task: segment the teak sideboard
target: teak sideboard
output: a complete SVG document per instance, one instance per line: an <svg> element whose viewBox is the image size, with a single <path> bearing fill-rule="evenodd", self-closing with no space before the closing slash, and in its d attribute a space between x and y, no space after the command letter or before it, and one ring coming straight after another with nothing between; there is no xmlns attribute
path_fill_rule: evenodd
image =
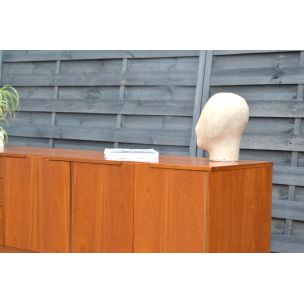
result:
<svg viewBox="0 0 304 304"><path fill-rule="evenodd" d="M159 162L151 163L116 161L104 160L104 152L26 147L7 147L0 155L0 244L35 252L270 252L272 185L272 163L250 161L228 162L210 162L205 158L181 156L161 156Z"/></svg>

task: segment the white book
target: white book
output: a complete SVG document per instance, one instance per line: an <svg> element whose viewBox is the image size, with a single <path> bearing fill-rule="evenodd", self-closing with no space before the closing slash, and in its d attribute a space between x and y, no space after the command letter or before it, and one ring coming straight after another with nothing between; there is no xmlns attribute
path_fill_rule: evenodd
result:
<svg viewBox="0 0 304 304"><path fill-rule="evenodd" d="M110 149L112 148L106 148L104 151L105 159L110 160L121 160L138 161L153 162L157 162L159 159L159 152L153 149L124 149L116 148Z"/></svg>

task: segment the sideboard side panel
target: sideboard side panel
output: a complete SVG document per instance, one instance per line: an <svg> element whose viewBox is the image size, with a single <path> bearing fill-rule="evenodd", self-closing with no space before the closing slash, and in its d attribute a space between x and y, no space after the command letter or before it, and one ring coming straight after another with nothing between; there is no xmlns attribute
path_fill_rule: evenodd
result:
<svg viewBox="0 0 304 304"><path fill-rule="evenodd" d="M145 164L137 164L135 172L134 233L134 252L204 252L205 205L206 187L206 173L201 171L180 170L159 168L152 168Z"/></svg>
<svg viewBox="0 0 304 304"><path fill-rule="evenodd" d="M79 163L75 162L73 165L73 231L73 252L133 252L133 210L134 188L134 165L126 163L119 165L110 165L87 163Z"/></svg>
<svg viewBox="0 0 304 304"><path fill-rule="evenodd" d="M271 230L271 213L272 191L272 167L268 166L267 167L222 171L210 172L209 179L207 210L207 225L206 244L207 252L270 252Z"/></svg>

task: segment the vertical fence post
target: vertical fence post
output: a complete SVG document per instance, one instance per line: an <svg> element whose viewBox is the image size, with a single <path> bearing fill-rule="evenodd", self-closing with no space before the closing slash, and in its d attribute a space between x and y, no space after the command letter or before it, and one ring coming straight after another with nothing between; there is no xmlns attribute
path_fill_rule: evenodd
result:
<svg viewBox="0 0 304 304"><path fill-rule="evenodd" d="M209 97L210 91L210 86L212 67L213 56L213 52L212 50L208 50L206 54L206 61L204 75L203 91L201 103L200 112L201 114L202 109L206 103ZM205 151L201 150L197 148L197 156L205 156Z"/></svg>
<svg viewBox="0 0 304 304"><path fill-rule="evenodd" d="M125 94L125 85L120 85L119 96L119 100L122 101L124 100ZM116 128L121 128L122 124L122 116L121 114L117 114L116 124ZM122 63L122 71L123 73L127 71L128 60L127 58L123 58ZM114 148L117 148L119 144L120 143L116 142L114 144Z"/></svg>
<svg viewBox="0 0 304 304"><path fill-rule="evenodd" d="M301 133L301 118L297 117L294 121L294 135L299 136ZM304 102L304 86L303 84L299 84L297 88L297 101L302 102ZM297 151L292 151L291 154L291 167L297 167L298 165L299 152ZM286 218L285 223L285 234L290 235L292 235L293 225L293 224L292 220ZM293 201L295 200L295 185L289 185L288 188L288 200ZM304 51L300 51L300 60L299 65L302 66L304 65Z"/></svg>
<svg viewBox="0 0 304 304"><path fill-rule="evenodd" d="M196 143L195 128L200 115L202 109L208 99L210 91L210 85L212 66L213 55L213 51L209 50L207 51L201 51L200 56L200 60L199 65L197 82L196 86L196 90L193 116L192 127L191 139L190 148L190 155L204 156L204 151L197 149Z"/></svg>
<svg viewBox="0 0 304 304"><path fill-rule="evenodd" d="M57 84L54 88L53 95L53 99L58 99L59 88ZM56 111L53 111L51 117L51 124L53 127L56 123ZM55 72L56 74L60 73L61 62L62 61L58 60L56 62L56 68ZM53 138L49 138L49 147L54 147L54 140Z"/></svg>
<svg viewBox="0 0 304 304"><path fill-rule="evenodd" d="M196 87L195 92L194 107L192 125L191 135L190 148L189 154L192 156L196 156L196 143L195 126L199 118L201 106L202 94L203 89L204 75L206 56L206 51L201 50L199 55L199 59L197 77Z"/></svg>

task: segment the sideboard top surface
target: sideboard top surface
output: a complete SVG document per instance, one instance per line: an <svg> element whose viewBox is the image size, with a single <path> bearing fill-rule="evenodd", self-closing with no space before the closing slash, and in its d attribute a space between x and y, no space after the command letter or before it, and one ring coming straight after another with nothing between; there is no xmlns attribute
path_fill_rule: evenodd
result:
<svg viewBox="0 0 304 304"><path fill-rule="evenodd" d="M105 159L103 151L60 149L53 148L35 147L11 146L7 146L2 153L0 151L0 156L22 157L33 156L41 156L51 160L74 161L81 162L100 163L116 165L120 165L127 161L114 161ZM217 171L239 169L253 167L259 167L272 166L272 162L263 162L259 161L243 160L236 162L214 162L210 161L206 158L201 157L161 155L159 161L156 163L148 163L150 167L194 170L207 171Z"/></svg>

